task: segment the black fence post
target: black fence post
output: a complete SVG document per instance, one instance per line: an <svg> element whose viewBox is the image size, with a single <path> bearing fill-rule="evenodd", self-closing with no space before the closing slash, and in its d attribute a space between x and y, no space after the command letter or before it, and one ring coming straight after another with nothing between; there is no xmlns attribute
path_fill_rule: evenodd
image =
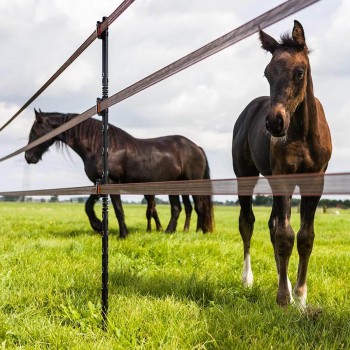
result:
<svg viewBox="0 0 350 350"><path fill-rule="evenodd" d="M102 316L103 328L107 329L108 313L108 195L103 195L102 198L102 310L101 312ZM98 38L102 39L102 100L108 98L108 25L102 33L100 29L101 22L97 22L97 30ZM102 184L106 184L108 181L108 108L102 111L99 110L99 104L101 99L97 99L97 104L98 114L102 116L102 161L103 165L102 178ZM103 17L103 21L107 20L107 17Z"/></svg>

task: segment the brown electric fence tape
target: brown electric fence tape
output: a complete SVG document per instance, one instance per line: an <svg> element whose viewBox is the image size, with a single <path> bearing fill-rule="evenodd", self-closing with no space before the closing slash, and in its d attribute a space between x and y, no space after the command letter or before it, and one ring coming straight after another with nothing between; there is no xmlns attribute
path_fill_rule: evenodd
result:
<svg viewBox="0 0 350 350"><path fill-rule="evenodd" d="M272 188L274 188L274 195L301 195L300 187L304 188L302 195L312 196L329 195L350 195L350 173L338 173L321 175L323 174L302 174L284 175L265 177L248 177L236 179L194 180L162 182L135 183L117 184L108 184L96 186L50 189L46 189L27 191L18 191L0 192L0 196L33 196L66 195L116 194L123 195L143 195L147 194L152 195L179 195L183 194L194 195L272 195ZM325 186L317 186L323 180Z"/></svg>
<svg viewBox="0 0 350 350"><path fill-rule="evenodd" d="M38 97L47 89L57 78L87 49L97 37L97 33L95 30L85 41L69 58L52 76L23 106L0 128L0 132L8 125L21 113ZM124 0L120 6L101 24L99 29L101 33L120 16L135 0Z"/></svg>
<svg viewBox="0 0 350 350"><path fill-rule="evenodd" d="M14 152L0 159L0 162L4 161L30 149L38 145L43 143L65 131L69 129L90 118L96 114L96 106L93 107L64 124L48 133L32 142L26 146L21 148Z"/></svg>
<svg viewBox="0 0 350 350"><path fill-rule="evenodd" d="M258 30L258 26L264 28L314 3L320 0L307 0L303 1L297 0L289 0L260 16L204 46L141 80L108 98L101 101L98 107L101 111L126 99L149 87L202 60L232 45L253 34ZM72 120L22 148L0 159L0 162L13 157L42 143L56 136L74 126L86 120L96 114L96 107L92 107ZM108 19L101 24L107 26Z"/></svg>
<svg viewBox="0 0 350 350"><path fill-rule="evenodd" d="M277 22L286 17L320 0L307 0L303 1L297 0L290 0L280 5L258 17L202 47L154 73L108 98L108 99L101 101L101 111L126 99L151 86L163 80L220 51L236 43L258 31L258 25L262 29Z"/></svg>

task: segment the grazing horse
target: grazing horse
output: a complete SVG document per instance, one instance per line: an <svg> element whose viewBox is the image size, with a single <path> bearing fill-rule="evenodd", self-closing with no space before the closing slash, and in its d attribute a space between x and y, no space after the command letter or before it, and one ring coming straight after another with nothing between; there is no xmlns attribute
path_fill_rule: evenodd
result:
<svg viewBox="0 0 350 350"><path fill-rule="evenodd" d="M311 71L303 27L298 21L294 21L292 35L284 34L279 43L260 29L260 40L263 48L272 54L272 59L265 69L264 74L270 86L270 96L256 98L243 110L236 122L233 131L232 154L233 168L238 180L239 191L239 178L248 176L311 173L323 174L326 170L332 151L331 136L321 103L314 95ZM315 176L307 188L296 181L291 185L284 182L283 195L274 195L271 215L268 223L271 241L273 246L278 275L277 303L282 306L287 305L295 300L301 308L306 306L307 292L306 279L309 259L312 251L314 238L314 218L320 196L307 196L308 190L312 188L322 193L324 180L322 176ZM242 281L244 286L252 286L253 280L250 259L250 244L255 219L252 209L252 195L239 195L240 210L239 229L244 244L244 259ZM300 187L301 199L300 214L301 222L297 237L297 246L299 257L299 263L293 300L291 284L288 277L288 265L294 243L295 235L290 224L292 194L296 185ZM271 182L272 192L274 193L273 183Z"/></svg>
<svg viewBox="0 0 350 350"><path fill-rule="evenodd" d="M185 180L210 179L209 167L206 156L203 150L185 137L176 135L147 139L136 139L121 129L109 124L109 133L108 183L152 182ZM53 143L58 142L66 145L73 149L82 159L86 174L93 183L102 176L102 160L101 155L102 141L101 122L94 119L89 119L45 142L25 152L25 158L28 163L37 163ZM35 111L35 120L30 132L29 143L74 118L78 114L47 113ZM193 196L194 204L197 215L197 230L201 230L205 233L213 230L213 206L211 196ZM121 201L120 195L110 195L111 199L119 225L119 234L121 238L125 238L128 232L124 217L124 213ZM180 200L178 195L169 196L171 207L171 217L166 232L172 232L176 230L177 221L181 208ZM86 202L85 209L92 227L96 231L101 232L101 221L95 216L94 205L98 198L98 195L91 195ZM151 213L153 205L149 206ZM154 200L151 195L148 199Z"/></svg>

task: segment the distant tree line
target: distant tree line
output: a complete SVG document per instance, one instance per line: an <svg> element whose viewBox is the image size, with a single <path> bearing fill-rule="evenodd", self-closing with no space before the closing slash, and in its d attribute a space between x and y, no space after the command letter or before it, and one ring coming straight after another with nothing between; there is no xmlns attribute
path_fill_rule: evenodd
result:
<svg viewBox="0 0 350 350"><path fill-rule="evenodd" d="M319 207L328 208L340 208L345 209L350 208L350 199L343 200L335 199L321 199L319 203ZM17 196L0 196L0 202L32 202L34 201L33 197ZM253 196L253 206L272 206L272 196ZM214 201L215 206L216 205L234 206L239 205L238 200L234 201L233 200L224 202L218 201ZM65 201L67 202L84 203L88 197L75 197ZM51 197L48 199L41 198L36 201L43 202L59 202L59 199L57 195ZM156 197L155 200L157 205L169 204L169 200L164 200ZM292 198L292 206L298 206L300 203L300 199ZM147 203L144 197L141 201L141 204L147 204Z"/></svg>
<svg viewBox="0 0 350 350"><path fill-rule="evenodd" d="M335 200L329 199L321 199L319 203L319 207L328 208L341 208L345 209L350 208L350 201L349 199L345 200L333 199ZM256 206L272 206L272 196L257 196L253 197L253 205ZM226 205L230 206L239 205L239 201L237 199L236 201L216 202L214 203L217 205ZM299 206L300 202L300 199L292 198L291 205L295 207L295 206Z"/></svg>

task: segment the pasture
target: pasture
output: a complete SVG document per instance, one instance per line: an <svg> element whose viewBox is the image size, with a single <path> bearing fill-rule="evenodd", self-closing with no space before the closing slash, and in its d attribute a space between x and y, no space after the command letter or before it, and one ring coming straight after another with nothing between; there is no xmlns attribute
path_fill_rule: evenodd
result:
<svg viewBox="0 0 350 350"><path fill-rule="evenodd" d="M60 203L0 203L0 284L0 343L2 349L239 349L350 349L349 251L350 243L350 211L329 209L329 213L323 214L321 209L317 210L315 224L316 238L309 265L308 284L309 290L307 311L302 313L291 306L282 309L275 302L277 281L274 259L267 226L270 208L255 207L256 221L251 251L255 285L250 289L242 289L241 282L243 252L238 227L238 207L215 206L216 229L213 234L194 233L196 215L193 215L190 231L186 234L180 231L183 225L184 212L180 217L176 234L146 233L145 205L124 205L126 220L131 234L124 240L117 239L117 223L110 206L110 247L109 324L106 332L101 329L100 305L101 273L101 237L92 232L82 204ZM296 276L297 254L294 248L290 263L289 276L294 286ZM164 228L169 219L170 211L168 205L159 205L158 210ZM292 227L297 231L298 220L296 208L292 208Z"/></svg>

